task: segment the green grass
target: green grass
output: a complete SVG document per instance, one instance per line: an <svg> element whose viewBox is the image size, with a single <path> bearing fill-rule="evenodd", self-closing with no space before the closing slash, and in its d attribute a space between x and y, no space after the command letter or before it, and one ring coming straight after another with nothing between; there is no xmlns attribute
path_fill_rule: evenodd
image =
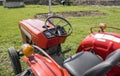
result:
<svg viewBox="0 0 120 76"><path fill-rule="evenodd" d="M18 26L18 21L19 21L26 18L33 18L35 14L40 13L47 13L48 11L48 6L34 5L27 5L26 7L22 8L12 8L10 9L6 8L2 8L4 7L0 6L0 76L13 76L12 70L9 59L7 50L10 46L14 46L17 50L22 44L21 35ZM68 38L64 44L63 50L64 49L71 47L72 51L71 50L70 54L74 54L74 53L77 49L78 46L80 42L83 38L90 33L89 29L90 27L95 25L95 26L99 24L101 22L105 22L109 27L109 25L113 26L120 27L120 8L112 7L104 7L86 6L64 6L58 5L60 6L53 6L53 12L74 11L82 11L95 10L99 10L101 12L107 13L107 15L103 16L85 17L80 17L68 18L73 27L73 31L72 35Z"/></svg>

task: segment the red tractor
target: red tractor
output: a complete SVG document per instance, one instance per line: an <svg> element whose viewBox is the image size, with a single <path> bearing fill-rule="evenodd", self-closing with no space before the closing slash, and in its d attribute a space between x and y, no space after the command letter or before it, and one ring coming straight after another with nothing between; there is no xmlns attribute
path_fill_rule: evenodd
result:
<svg viewBox="0 0 120 76"><path fill-rule="evenodd" d="M94 27L91 28L91 34L84 39L81 43L75 55L71 56L67 58L64 58L64 52L61 51L61 43L63 43L68 36L72 33L72 27L70 23L65 19L61 17L53 16L51 17L49 17L45 22L41 20L37 19L26 19L19 22L20 28L22 34L23 42L28 44L25 44L17 51L12 47L9 48L8 51L15 74L19 76L120 76L120 64L119 62L120 58L119 39L120 35L115 33L105 32L104 31L105 27L106 29L108 27L103 24L96 28L100 28L101 29L97 32L96 33L92 31ZM24 56L23 59L28 65L30 67L24 71L22 71L20 60L19 60L21 56ZM70 50L65 51L66 52ZM113 28L116 29L118 28Z"/></svg>
<svg viewBox="0 0 120 76"><path fill-rule="evenodd" d="M120 30L120 28L113 27L107 26L105 25L107 24L101 23L100 26L91 27L90 30L91 30L91 34L86 37L80 44L78 48L77 52L80 52L84 50L85 51L90 51L90 50L97 55L99 55L103 59L105 60L108 55L109 54L115 50L119 49L120 47L120 34L111 32L105 32L105 30L106 28L111 29ZM108 76L120 76L120 63L118 63L108 74ZM100 29L98 32L94 32L92 31L96 28Z"/></svg>
<svg viewBox="0 0 120 76"><path fill-rule="evenodd" d="M67 37L72 33L72 27L70 23L65 19L61 17L53 16L49 18L45 21L45 22L39 19L28 19L20 21L19 23L20 27L19 25L22 34L23 42L25 43L34 44L40 47L50 53L60 50L61 49L61 45L60 44L64 42ZM53 50L54 48L54 51Z"/></svg>
<svg viewBox="0 0 120 76"><path fill-rule="evenodd" d="M70 23L65 19L61 17L55 16L51 16L53 17L49 17L45 22L39 19L26 19L19 22L19 26L22 34L22 38L24 43L27 43L32 45L33 44L38 46L43 49L57 61L60 63L58 64L61 64L61 60L64 60L58 57L59 56L63 53L61 50L61 43L63 43L68 36L72 33L72 27ZM68 50L70 49L66 50L66 51L70 51Z"/></svg>

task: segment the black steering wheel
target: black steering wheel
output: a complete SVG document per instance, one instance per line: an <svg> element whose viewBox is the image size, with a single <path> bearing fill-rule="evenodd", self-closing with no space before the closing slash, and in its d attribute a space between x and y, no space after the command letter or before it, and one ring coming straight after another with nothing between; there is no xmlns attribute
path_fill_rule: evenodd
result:
<svg viewBox="0 0 120 76"><path fill-rule="evenodd" d="M48 18L47 18L45 22L45 28L52 34L56 36L69 36L72 32L72 27L70 23L65 19L61 17L56 16L52 16ZM48 26L50 25L53 25L54 27L55 32L54 30L54 32L50 30L52 29Z"/></svg>

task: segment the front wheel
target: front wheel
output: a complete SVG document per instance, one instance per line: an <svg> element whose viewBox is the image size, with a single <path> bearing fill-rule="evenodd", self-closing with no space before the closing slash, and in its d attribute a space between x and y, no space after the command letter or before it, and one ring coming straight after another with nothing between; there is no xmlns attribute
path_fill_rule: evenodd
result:
<svg viewBox="0 0 120 76"><path fill-rule="evenodd" d="M8 47L8 51L11 63L13 69L15 74L16 75L22 72L21 66L18 54L17 53L17 52L14 47L10 47L9 49Z"/></svg>

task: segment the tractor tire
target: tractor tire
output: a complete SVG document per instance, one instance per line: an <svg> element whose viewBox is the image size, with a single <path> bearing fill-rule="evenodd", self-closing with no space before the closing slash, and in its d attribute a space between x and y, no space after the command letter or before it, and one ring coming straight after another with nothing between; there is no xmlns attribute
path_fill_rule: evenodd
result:
<svg viewBox="0 0 120 76"><path fill-rule="evenodd" d="M13 70L15 74L16 75L22 72L20 61L19 59L20 59L17 53L17 52L14 47L10 47L9 49L8 47L8 51L11 63Z"/></svg>

